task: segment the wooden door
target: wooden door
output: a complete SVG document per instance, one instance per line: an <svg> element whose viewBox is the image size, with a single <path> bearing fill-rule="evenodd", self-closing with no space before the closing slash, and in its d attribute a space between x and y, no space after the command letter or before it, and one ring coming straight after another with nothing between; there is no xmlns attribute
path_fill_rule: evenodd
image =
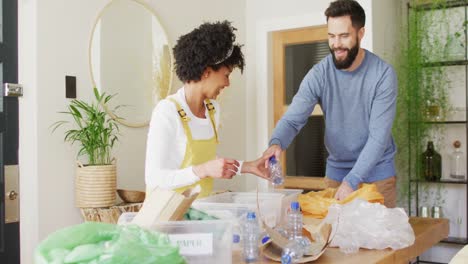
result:
<svg viewBox="0 0 468 264"><path fill-rule="evenodd" d="M328 37L327 25L273 32L273 53L274 87L274 119L275 125L286 111L299 87L300 82L307 72L317 63L329 54ZM293 142L283 154L281 158L284 174L286 175L285 188L297 188L309 190L319 190L324 188L323 178L325 174L325 161L327 154L323 143L324 125L323 113L319 105L317 105L307 123L297 136Z"/></svg>

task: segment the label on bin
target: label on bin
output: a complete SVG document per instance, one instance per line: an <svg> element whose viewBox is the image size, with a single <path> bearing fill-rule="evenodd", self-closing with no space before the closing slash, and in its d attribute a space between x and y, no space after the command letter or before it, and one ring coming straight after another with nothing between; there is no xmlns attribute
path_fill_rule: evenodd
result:
<svg viewBox="0 0 468 264"><path fill-rule="evenodd" d="M189 233L187 234L172 234L168 235L170 240L172 244L179 246L181 256L182 255L190 256L207 255L213 255L213 233Z"/></svg>

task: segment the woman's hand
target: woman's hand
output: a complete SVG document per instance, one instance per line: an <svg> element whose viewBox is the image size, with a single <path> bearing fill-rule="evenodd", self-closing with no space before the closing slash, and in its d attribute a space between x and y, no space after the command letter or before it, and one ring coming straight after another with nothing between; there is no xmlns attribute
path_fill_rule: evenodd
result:
<svg viewBox="0 0 468 264"><path fill-rule="evenodd" d="M268 161L269 157L265 156L253 161L248 161L244 162L241 169L241 173L249 173L254 174L260 177L265 179L270 180L270 176L268 167L267 169L264 164Z"/></svg>
<svg viewBox="0 0 468 264"><path fill-rule="evenodd" d="M218 158L193 167L192 169L197 176L202 179L208 177L216 178L231 179L236 173L240 164L237 160L224 158Z"/></svg>

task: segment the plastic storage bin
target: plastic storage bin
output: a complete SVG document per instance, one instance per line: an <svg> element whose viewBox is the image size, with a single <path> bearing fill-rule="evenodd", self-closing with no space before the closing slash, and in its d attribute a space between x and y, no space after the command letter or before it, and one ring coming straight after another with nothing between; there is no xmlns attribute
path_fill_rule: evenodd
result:
<svg viewBox="0 0 468 264"><path fill-rule="evenodd" d="M232 226L233 222L228 220L205 220L203 221L179 221L161 222L153 225L151 229L168 234L172 244L179 245L180 250L180 254L186 258L187 263L204 264L226 263L228 264L232 263Z"/></svg>
<svg viewBox="0 0 468 264"><path fill-rule="evenodd" d="M258 193L260 213L257 209L257 193L253 192L226 192L195 200L192 204L192 207L205 212L221 219L244 219L248 211L255 211L258 217L263 219L269 227L273 227L281 221L281 206L284 195L280 193Z"/></svg>

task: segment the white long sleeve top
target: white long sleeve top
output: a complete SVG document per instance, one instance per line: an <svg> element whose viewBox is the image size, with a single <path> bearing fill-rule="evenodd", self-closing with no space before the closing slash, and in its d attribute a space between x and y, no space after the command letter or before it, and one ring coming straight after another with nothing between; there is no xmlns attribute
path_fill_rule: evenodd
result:
<svg viewBox="0 0 468 264"><path fill-rule="evenodd" d="M172 189L190 185L201 179L193 173L192 166L186 168L180 169L182 163L185 155L187 140L182 123L181 119L177 112L175 104L167 98L173 97L185 111L190 120L188 123L194 140L210 139L215 135L207 109L205 113L206 118L200 118L193 115L186 101L184 86L174 94L163 100L161 100L153 110L147 137L145 169L145 181L147 188L153 188L157 186L167 189ZM210 100L215 108L215 123L218 130L220 115L220 108L218 103L214 100Z"/></svg>

